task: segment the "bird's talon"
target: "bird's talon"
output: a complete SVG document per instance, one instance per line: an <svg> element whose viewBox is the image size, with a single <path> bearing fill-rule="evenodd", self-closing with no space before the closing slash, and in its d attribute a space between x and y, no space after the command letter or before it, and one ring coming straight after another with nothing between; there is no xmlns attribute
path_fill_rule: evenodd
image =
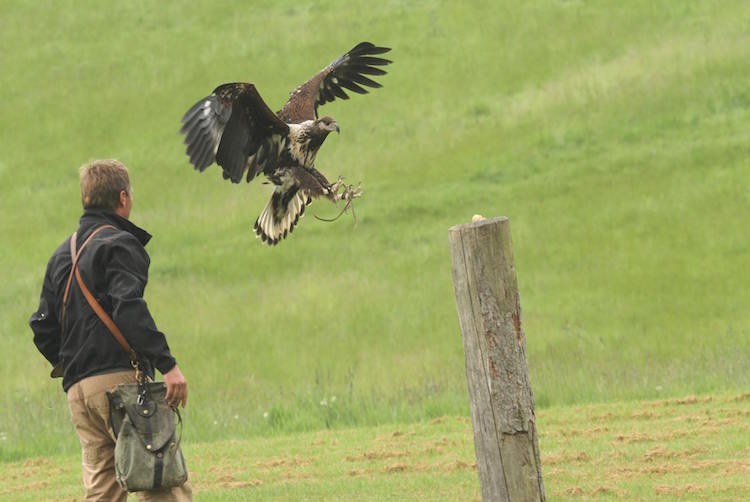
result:
<svg viewBox="0 0 750 502"><path fill-rule="evenodd" d="M343 199L349 203L355 198L361 197L363 193L361 189L361 181L356 187L356 188L352 185L345 186L343 191L339 194L337 193L336 201Z"/></svg>
<svg viewBox="0 0 750 502"><path fill-rule="evenodd" d="M335 182L329 186L329 192L332 196L334 203L341 199L343 194L339 194L339 192L344 185L344 176L339 176L336 182Z"/></svg>

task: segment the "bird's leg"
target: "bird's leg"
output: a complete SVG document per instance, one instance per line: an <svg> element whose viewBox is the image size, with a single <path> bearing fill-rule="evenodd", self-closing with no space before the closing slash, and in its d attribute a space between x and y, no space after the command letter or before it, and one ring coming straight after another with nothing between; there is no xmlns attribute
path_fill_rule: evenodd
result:
<svg viewBox="0 0 750 502"><path fill-rule="evenodd" d="M337 216L331 219L326 219L315 216L318 220L330 222L335 221L351 207L355 225L357 225L357 219L353 204L353 199L362 196L363 192L361 189L361 182L359 182L356 188L352 185L345 186L343 183L343 178L340 176L336 183L332 184L329 189L334 204L340 200L346 201L345 206ZM343 186L343 189L340 194L339 192Z"/></svg>
<svg viewBox="0 0 750 502"><path fill-rule="evenodd" d="M346 201L346 204L342 212L346 212L349 207L351 207L354 223L355 229L357 225L357 219L356 214L353 203L353 199L362 196L363 192L361 189L361 182L359 182L356 188L351 184L345 187L341 194L340 193L340 198Z"/></svg>

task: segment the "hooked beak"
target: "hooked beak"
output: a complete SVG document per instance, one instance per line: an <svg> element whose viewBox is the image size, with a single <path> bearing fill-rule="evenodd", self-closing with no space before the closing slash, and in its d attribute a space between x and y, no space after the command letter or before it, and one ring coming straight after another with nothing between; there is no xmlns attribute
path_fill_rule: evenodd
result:
<svg viewBox="0 0 750 502"><path fill-rule="evenodd" d="M333 127L334 125L335 131L338 133L336 134L340 134L340 129L338 123L334 122Z"/></svg>

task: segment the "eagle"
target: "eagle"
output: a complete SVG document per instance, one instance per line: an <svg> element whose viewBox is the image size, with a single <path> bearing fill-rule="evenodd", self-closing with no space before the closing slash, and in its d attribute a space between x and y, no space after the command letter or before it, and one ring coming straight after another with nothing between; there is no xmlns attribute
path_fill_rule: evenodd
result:
<svg viewBox="0 0 750 502"><path fill-rule="evenodd" d="M349 99L348 91L359 94L368 94L367 88L379 88L383 86L369 77L386 75L383 67L393 62L378 56L392 49L362 41L291 92L288 100L280 111L273 113L252 83L238 82L219 85L210 95L199 100L183 115L181 128L190 162L201 173L215 162L223 171L223 178L235 183L250 182L262 173L274 187L270 200L257 218L253 227L257 237L267 244L274 246L291 234L313 199L323 197L335 202L346 200L345 212L354 198L362 194L360 186L345 185L341 176L332 184L315 167L315 157L330 132L341 132L338 123L330 116L318 117L318 107L339 98L345 100Z"/></svg>

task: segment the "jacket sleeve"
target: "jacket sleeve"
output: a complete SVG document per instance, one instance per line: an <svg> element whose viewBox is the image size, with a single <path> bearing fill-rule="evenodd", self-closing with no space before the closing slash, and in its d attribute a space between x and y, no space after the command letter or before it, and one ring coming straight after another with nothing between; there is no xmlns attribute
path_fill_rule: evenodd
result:
<svg viewBox="0 0 750 502"><path fill-rule="evenodd" d="M148 275L149 259L144 247L134 239L117 239L112 245L105 269L106 292L112 305L112 318L131 346L140 356L145 358L164 375L177 364L172 356L164 334L158 330L143 297Z"/></svg>
<svg viewBox="0 0 750 502"><path fill-rule="evenodd" d="M59 353L61 341L61 334L56 307L57 304L52 283L51 272L52 258L47 266L47 270L44 278L38 310L30 316L29 324L34 334L34 343L43 356L54 366L58 364L60 358Z"/></svg>

